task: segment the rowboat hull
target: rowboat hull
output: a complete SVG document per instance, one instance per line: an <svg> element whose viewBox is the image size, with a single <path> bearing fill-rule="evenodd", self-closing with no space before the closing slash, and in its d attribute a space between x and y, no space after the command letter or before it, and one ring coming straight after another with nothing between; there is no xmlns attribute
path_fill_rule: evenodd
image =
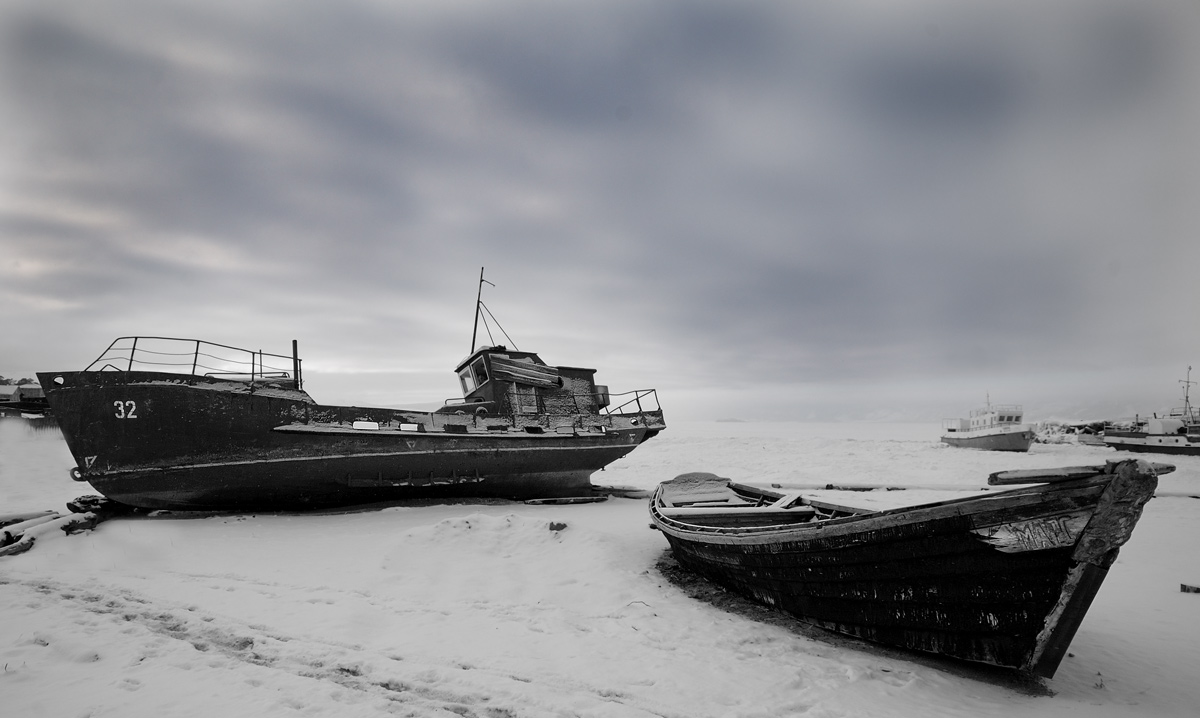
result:
<svg viewBox="0 0 1200 718"><path fill-rule="evenodd" d="M568 426L541 425L534 416L524 425L468 411L442 413L318 405L304 392L282 386L229 381L195 376L136 371L132 372L71 372L38 374L67 443L78 464L71 475L114 501L149 509L202 510L302 510L431 497L485 497L526 498L567 496L590 492L590 475L625 455L661 429L661 412L643 412L633 419L596 414L566 419Z"/></svg>
<svg viewBox="0 0 1200 718"><path fill-rule="evenodd" d="M1157 482L1154 468L1142 461L1113 464L1102 474L924 506L795 523L787 522L783 510L746 511L669 507L664 483L651 501L651 520L665 534L678 563L740 594L781 609L815 625L877 643L1012 668L1047 677L1053 675L1122 544L1127 540Z"/></svg>

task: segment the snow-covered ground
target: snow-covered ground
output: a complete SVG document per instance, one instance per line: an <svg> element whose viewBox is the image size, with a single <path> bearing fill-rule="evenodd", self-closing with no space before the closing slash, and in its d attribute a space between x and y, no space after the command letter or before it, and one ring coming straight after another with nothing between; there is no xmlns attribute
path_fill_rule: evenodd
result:
<svg viewBox="0 0 1200 718"><path fill-rule="evenodd" d="M1055 677L1043 692L893 651L885 651L700 601L658 571L667 543L648 524L645 501L619 498L596 504L545 506L505 503L441 505L322 515L250 515L114 519L85 534L46 536L23 555L0 558L0 698L4 715L67 718L114 716L475 716L482 718L557 716L1005 716L1194 716L1200 703L1200 594L1181 593L1180 584L1200 585L1200 493L1200 457L1155 457L1179 468L1160 480L1160 492L1114 566ZM661 435L594 478L595 483L646 488L686 471L703 470L746 481L794 485L888 485L914 488L885 495L944 498L946 490L979 490L991 471L1100 463L1121 456L1105 448L1039 443L1027 456L955 449L938 444L938 426L919 424L674 423ZM73 463L59 434L17 419L0 420L0 513L54 509L90 489L66 476Z"/></svg>

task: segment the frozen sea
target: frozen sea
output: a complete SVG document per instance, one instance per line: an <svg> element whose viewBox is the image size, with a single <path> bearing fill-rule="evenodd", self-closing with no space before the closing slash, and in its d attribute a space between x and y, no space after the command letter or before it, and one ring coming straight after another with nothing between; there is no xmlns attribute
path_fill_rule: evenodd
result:
<svg viewBox="0 0 1200 718"><path fill-rule="evenodd" d="M1200 457L1151 457L1174 465L1103 586L1055 678L1033 687L941 662L850 641L755 612L703 602L660 572L667 542L649 526L645 499L614 498L594 505L532 506L521 503L453 504L316 515L221 515L111 520L84 534L43 537L29 553L0 559L0 699L4 715L56 717L220 716L729 717L808 716L1196 716L1200 698L1200 594L1181 593L1180 584L1200 585ZM592 478L594 483L646 489L685 471L708 471L746 482L815 489L828 485L906 487L866 495L881 502L936 500L983 489L991 471L1095 464L1129 455L1078 444L1036 444L1028 455L973 451L940 445L937 424L672 422L664 433ZM73 462L54 424L4 417L0 422L0 514L56 508L91 489L68 478Z"/></svg>

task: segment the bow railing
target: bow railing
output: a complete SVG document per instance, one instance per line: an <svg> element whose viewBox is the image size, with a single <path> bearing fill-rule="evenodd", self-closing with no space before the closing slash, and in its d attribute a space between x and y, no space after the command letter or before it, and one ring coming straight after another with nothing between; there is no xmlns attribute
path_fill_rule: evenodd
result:
<svg viewBox="0 0 1200 718"><path fill-rule="evenodd" d="M267 379L291 379L297 389L301 388L301 363L294 340L292 357L193 339L150 336L128 336L115 339L102 354L87 367L84 371L150 371L222 378L255 382Z"/></svg>

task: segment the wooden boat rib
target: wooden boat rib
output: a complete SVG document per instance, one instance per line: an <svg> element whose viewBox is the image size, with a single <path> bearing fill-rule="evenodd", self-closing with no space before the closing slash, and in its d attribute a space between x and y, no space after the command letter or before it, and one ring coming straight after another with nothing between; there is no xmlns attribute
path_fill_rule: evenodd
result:
<svg viewBox="0 0 1200 718"><path fill-rule="evenodd" d="M1013 668L1046 677L1052 677L1121 546L1127 541L1157 483L1157 475L1174 467L1127 461L1044 472L1004 472L992 476L989 483L1047 482L960 499L883 511L870 511L828 503L800 493L782 493L734 483L709 474L686 474L660 485L650 502L651 521L663 532L680 564L738 593L793 614L806 622L872 642Z"/></svg>

